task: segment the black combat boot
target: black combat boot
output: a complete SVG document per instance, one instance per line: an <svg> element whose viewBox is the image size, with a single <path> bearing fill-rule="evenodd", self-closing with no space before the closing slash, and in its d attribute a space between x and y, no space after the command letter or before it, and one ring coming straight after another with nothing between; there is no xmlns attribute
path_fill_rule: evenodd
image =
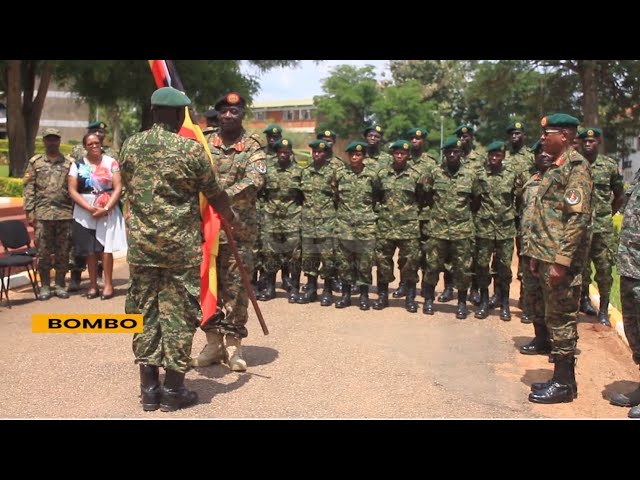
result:
<svg viewBox="0 0 640 480"><path fill-rule="evenodd" d="M423 314L434 315L434 309L433 304L435 296L435 286L426 284L424 288L425 298L425 302L423 306Z"/></svg>
<svg viewBox="0 0 640 480"><path fill-rule="evenodd" d="M481 298L479 307L478 308L474 315L475 318L483 319L488 317L488 309L489 299L488 288L481 288L480 291Z"/></svg>
<svg viewBox="0 0 640 480"><path fill-rule="evenodd" d="M501 287L498 283L494 277L493 281L494 285L494 294L489 298L488 303L488 308L492 309L496 307L500 302L501 296Z"/></svg>
<svg viewBox="0 0 640 480"><path fill-rule="evenodd" d="M575 359L572 355L571 357L556 359L554 366L554 374L547 386L541 389L535 389L532 385L532 392L529 396L529 401L534 403L551 404L572 402L577 396L577 384L575 378Z"/></svg>
<svg viewBox="0 0 640 480"><path fill-rule="evenodd" d="M512 317L511 316L509 301L510 293L510 288L507 284L507 286L502 285L500 289L501 295L501 302L500 319L504 321L510 321Z"/></svg>
<svg viewBox="0 0 640 480"><path fill-rule="evenodd" d="M330 306L333 302L333 292L332 287L333 281L329 279L324 279L323 291L320 297L320 306Z"/></svg>
<svg viewBox="0 0 640 480"><path fill-rule="evenodd" d="M65 281L66 271L57 271L56 269L55 276L55 285L53 293L59 298L66 299L70 298L66 288Z"/></svg>
<svg viewBox="0 0 640 480"><path fill-rule="evenodd" d="M335 303L335 307L340 309L345 308L351 305L351 284L342 283L342 296L340 300Z"/></svg>
<svg viewBox="0 0 640 480"><path fill-rule="evenodd" d="M623 407L634 407L640 405L640 385L637 389L628 393L613 393L609 398L610 404Z"/></svg>
<svg viewBox="0 0 640 480"><path fill-rule="evenodd" d="M196 392L188 390L184 385L184 381L185 373L181 373L176 371L167 369L166 371L164 384L161 391L160 408L164 412L170 412L196 404L198 400L198 396Z"/></svg>
<svg viewBox="0 0 640 480"><path fill-rule="evenodd" d="M596 316L597 312L591 302L588 287L586 291L583 289L580 301L580 306L579 311L584 313L590 316Z"/></svg>
<svg viewBox="0 0 640 480"><path fill-rule="evenodd" d="M549 333L546 325L533 322L535 336L531 342L519 348L521 354L529 355L548 354L551 352L551 343L549 339Z"/></svg>
<svg viewBox="0 0 640 480"><path fill-rule="evenodd" d="M480 293L475 281L473 281L472 285L469 291L469 299L472 304L476 306L480 306Z"/></svg>
<svg viewBox="0 0 640 480"><path fill-rule="evenodd" d="M38 300L44 301L49 300L51 296L50 281L50 271L48 268L47 270L41 269L39 272L41 284L40 291L38 296Z"/></svg>
<svg viewBox="0 0 640 480"><path fill-rule="evenodd" d="M598 313L597 317L600 324L610 327L611 325L609 318L608 312L609 300L609 295L601 295L600 300L600 304Z"/></svg>
<svg viewBox="0 0 640 480"><path fill-rule="evenodd" d="M80 290L81 280L81 276L82 272L81 270L79 271L71 271L70 276L70 281L67 290L69 292L75 292Z"/></svg>
<svg viewBox="0 0 640 480"><path fill-rule="evenodd" d="M406 283L404 281L400 281L399 284L398 288L393 292L392 297L395 298L401 298L406 296L408 291Z"/></svg>
<svg viewBox="0 0 640 480"><path fill-rule="evenodd" d="M389 291L388 283L380 282L378 281L377 287L378 293L378 299L374 301L372 307L376 310L381 310L389 306L388 295L389 294L388 289Z"/></svg>
<svg viewBox="0 0 640 480"><path fill-rule="evenodd" d="M369 310L370 306L369 295L368 297L369 290L369 286L367 285L361 285L359 289L360 293L359 301L360 309L363 310Z"/></svg>
<svg viewBox="0 0 640 480"><path fill-rule="evenodd" d="M532 322L528 314L524 311L523 311L521 315L521 323L526 324L531 324Z"/></svg>
<svg viewBox="0 0 640 480"><path fill-rule="evenodd" d="M312 275L308 275L307 280L307 284L303 288L302 294L298 296L297 303L302 304L307 304L311 302L315 302L317 299L317 276Z"/></svg>
<svg viewBox="0 0 640 480"><path fill-rule="evenodd" d="M288 264L284 264L281 268L281 280L282 278L281 285L282 289L288 292L290 290L291 282L289 266Z"/></svg>
<svg viewBox="0 0 640 480"><path fill-rule="evenodd" d="M458 290L458 302L456 314L456 319L466 319L468 314L468 309L466 304L467 298L467 290Z"/></svg>
<svg viewBox="0 0 640 480"><path fill-rule="evenodd" d="M416 283L412 282L406 282L407 288L407 292L405 300L405 310L411 313L416 313L418 309L418 305L415 299L416 295Z"/></svg>
<svg viewBox="0 0 640 480"><path fill-rule="evenodd" d="M294 267L290 279L290 287L288 291L288 303L296 303L299 295L300 279L301 271Z"/></svg>
<svg viewBox="0 0 640 480"><path fill-rule="evenodd" d="M438 298L438 302L445 303L451 301L454 297L453 283L453 279L452 274L445 270L444 273L444 283L445 287L442 293Z"/></svg>
<svg viewBox="0 0 640 480"><path fill-rule="evenodd" d="M159 367L157 366L145 364L139 364L140 376L141 400L142 407L144 411L156 411L160 406L161 389L159 381Z"/></svg>
<svg viewBox="0 0 640 480"><path fill-rule="evenodd" d="M268 272L262 276L266 276L265 287L257 296L257 300L266 301L276 298L276 289L275 284L276 280L276 272Z"/></svg>

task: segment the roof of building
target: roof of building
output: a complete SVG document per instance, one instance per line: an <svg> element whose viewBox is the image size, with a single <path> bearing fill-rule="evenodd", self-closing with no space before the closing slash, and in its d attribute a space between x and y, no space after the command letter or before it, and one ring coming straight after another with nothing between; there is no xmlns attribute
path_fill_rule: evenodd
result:
<svg viewBox="0 0 640 480"><path fill-rule="evenodd" d="M265 108L271 108L294 107L309 107L315 105L312 98L310 99L279 100L268 101L258 102L254 102L251 106L252 109Z"/></svg>

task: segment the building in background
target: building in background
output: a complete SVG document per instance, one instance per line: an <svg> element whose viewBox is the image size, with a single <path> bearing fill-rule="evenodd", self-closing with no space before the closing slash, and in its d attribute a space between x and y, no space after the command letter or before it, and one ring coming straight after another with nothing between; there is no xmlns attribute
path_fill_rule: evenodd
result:
<svg viewBox="0 0 640 480"><path fill-rule="evenodd" d="M251 118L247 123L248 129L262 130L269 124L275 123L281 126L286 130L303 133L314 133L317 124L316 113L316 107L313 102L313 99L302 99L300 100L288 100L257 102L251 105Z"/></svg>
<svg viewBox="0 0 640 480"><path fill-rule="evenodd" d="M622 161L621 170L623 177L625 183L630 183L634 177L635 173L640 169L640 136L628 138L625 143L629 152L628 156L623 156Z"/></svg>
<svg viewBox="0 0 640 480"><path fill-rule="evenodd" d="M87 126L90 120L90 110L89 105L82 100L77 94L67 91L52 80L50 84L44 104L39 126L38 134L46 128L52 127L60 130L61 134L61 142L66 143L73 141L80 142L87 131Z"/></svg>

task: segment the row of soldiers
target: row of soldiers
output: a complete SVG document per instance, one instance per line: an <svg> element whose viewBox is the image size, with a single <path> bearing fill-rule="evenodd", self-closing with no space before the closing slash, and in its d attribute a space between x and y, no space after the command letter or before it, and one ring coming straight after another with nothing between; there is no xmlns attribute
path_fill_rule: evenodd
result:
<svg viewBox="0 0 640 480"><path fill-rule="evenodd" d="M257 269L262 271L261 282L257 282L258 298L264 300L275 298L275 276L282 269L283 287L288 290L290 303L309 303L317 300L318 277L324 278L324 289L320 297L321 306L333 304L333 291L340 289L343 295L335 304L337 309L350 305L353 288L360 293L360 309L382 309L388 306L388 284L394 280L392 259L397 248L401 284L392 296L405 298L405 308L412 313L417 311L416 294L417 270L422 270L421 292L424 297L423 313L433 314L434 291L440 272L444 272L445 288L438 300L445 302L453 299L453 288L458 290L457 318L466 318L468 288L479 318L486 318L490 308L500 304L500 319L510 320L509 289L512 280L511 261L515 244L519 255L522 235L523 186L538 169L534 155L542 154L539 141L530 149L525 147L526 129L520 121L507 126L508 142L494 141L482 152L474 145L474 126L462 125L443 144L441 162L427 152L427 129L411 128L403 139L391 142L388 154L381 149L383 130L380 125L371 125L362 132L365 140L352 142L346 147L347 161L343 160L332 151L337 135L331 130L318 131L316 140L310 143L312 163L304 169L296 162L291 139L283 138L281 126L269 125L264 131L267 141L267 168L264 187L257 198L260 215L260 241L256 250ZM576 145L591 163L595 187L593 244L591 254L602 299L598 316L600 323L609 324L607 309L610 292L614 242L611 216L620 207L623 189L622 179L614 160L598 153L602 130L586 127L579 132ZM588 292L590 273L588 269L584 272L581 310L592 315L596 313L590 302ZM374 264L377 268L378 299L371 304L367 294L372 283L371 270ZM307 284L299 292L301 271L307 276ZM492 275L494 279L494 296L489 298L488 289ZM522 321L529 321L525 310ZM518 279L523 274L519 264Z"/></svg>

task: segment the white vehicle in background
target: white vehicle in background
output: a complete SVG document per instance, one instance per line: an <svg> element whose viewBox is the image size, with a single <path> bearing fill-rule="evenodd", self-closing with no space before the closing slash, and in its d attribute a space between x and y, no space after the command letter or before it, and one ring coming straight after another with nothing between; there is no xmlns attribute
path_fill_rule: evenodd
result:
<svg viewBox="0 0 640 480"><path fill-rule="evenodd" d="M2 103L0 103L0 139L2 139L6 138L7 130L7 123L6 106Z"/></svg>

